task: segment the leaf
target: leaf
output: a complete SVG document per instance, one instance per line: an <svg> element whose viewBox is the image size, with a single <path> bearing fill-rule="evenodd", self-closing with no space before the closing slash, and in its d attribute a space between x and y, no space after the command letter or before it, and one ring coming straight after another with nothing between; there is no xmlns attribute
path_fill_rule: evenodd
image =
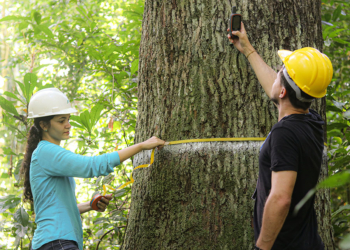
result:
<svg viewBox="0 0 350 250"><path fill-rule="evenodd" d="M341 44L350 44L350 43L342 39L338 38L333 38L333 41L337 42Z"/></svg>
<svg viewBox="0 0 350 250"><path fill-rule="evenodd" d="M96 238L97 236L98 238L104 234L104 229L99 230L96 234Z"/></svg>
<svg viewBox="0 0 350 250"><path fill-rule="evenodd" d="M120 189L115 191L114 190L113 197L119 197L125 194L126 192L126 190L124 189Z"/></svg>
<svg viewBox="0 0 350 250"><path fill-rule="evenodd" d="M54 37L53 33L51 31L47 26L43 25L38 25L37 27L46 34L49 38L53 39Z"/></svg>
<svg viewBox="0 0 350 250"><path fill-rule="evenodd" d="M73 126L84 130L85 128L81 125L75 122L70 121L70 124Z"/></svg>
<svg viewBox="0 0 350 250"><path fill-rule="evenodd" d="M2 148L3 150L3 154L6 155L18 155L12 151L10 147L4 147Z"/></svg>
<svg viewBox="0 0 350 250"><path fill-rule="evenodd" d="M336 29L336 30L329 34L328 37L331 38L332 38L338 35L340 32L346 30L344 29Z"/></svg>
<svg viewBox="0 0 350 250"><path fill-rule="evenodd" d="M113 126L113 128L117 129L115 130L120 130L121 128L121 122L119 121L114 121Z"/></svg>
<svg viewBox="0 0 350 250"><path fill-rule="evenodd" d="M124 216L120 216L116 215L118 216L113 216L112 219L116 221L127 221L127 218L123 217Z"/></svg>
<svg viewBox="0 0 350 250"><path fill-rule="evenodd" d="M93 222L94 226L95 225L107 222L108 223L111 221L107 218L103 217L100 217L98 218L94 221Z"/></svg>
<svg viewBox="0 0 350 250"><path fill-rule="evenodd" d="M327 131L329 131L335 129L343 129L348 127L348 125L343 123L333 123L329 125L327 123Z"/></svg>
<svg viewBox="0 0 350 250"><path fill-rule="evenodd" d="M20 23L19 26L19 31L20 31L28 27L29 23L25 21L24 21Z"/></svg>
<svg viewBox="0 0 350 250"><path fill-rule="evenodd" d="M19 114L18 114L17 110L12 103L12 102L9 101L2 96L0 96L0 105L3 109L4 110L12 114L19 116Z"/></svg>
<svg viewBox="0 0 350 250"><path fill-rule="evenodd" d="M334 217L341 212L345 210L350 210L350 205L344 205L346 206L341 206L338 210L333 213L332 213L331 217L332 215L332 219Z"/></svg>
<svg viewBox="0 0 350 250"><path fill-rule="evenodd" d="M81 123L89 133L90 134L91 134L91 130L90 117L90 113L86 110L80 114L80 117Z"/></svg>
<svg viewBox="0 0 350 250"><path fill-rule="evenodd" d="M33 17L37 24L39 25L41 21L42 16L41 15L39 12L35 11L33 15Z"/></svg>
<svg viewBox="0 0 350 250"><path fill-rule="evenodd" d="M135 74L138 69L139 61L139 59L135 60L132 62L131 69L131 73L130 71L131 75L131 76Z"/></svg>
<svg viewBox="0 0 350 250"><path fill-rule="evenodd" d="M350 119L350 109L348 110L347 111L343 113L344 118L349 119Z"/></svg>
<svg viewBox="0 0 350 250"><path fill-rule="evenodd" d="M17 163L13 173L14 173L14 174L16 181L20 181L21 178L20 173L20 169L22 165L23 159L20 159Z"/></svg>
<svg viewBox="0 0 350 250"><path fill-rule="evenodd" d="M100 104L96 104L92 109L90 115L91 122L90 120L91 127L95 126L98 121L99 120L101 116L101 112L104 108L104 106Z"/></svg>
<svg viewBox="0 0 350 250"><path fill-rule="evenodd" d="M25 91L26 93L25 89L24 84L16 80L14 81L17 83L21 90L23 95L25 95Z"/></svg>
<svg viewBox="0 0 350 250"><path fill-rule="evenodd" d="M31 96L34 89L37 84L37 76L33 73L26 73L24 77L25 95L27 101L29 104Z"/></svg>
<svg viewBox="0 0 350 250"><path fill-rule="evenodd" d="M342 144L342 139L339 137L333 137L332 140L335 140L338 144Z"/></svg>
<svg viewBox="0 0 350 250"><path fill-rule="evenodd" d="M28 227L25 227L20 224L16 224L15 227L17 228L16 232L17 236L21 237L22 238L25 236L27 231Z"/></svg>
<svg viewBox="0 0 350 250"><path fill-rule="evenodd" d="M331 15L330 13L326 13L324 16L326 22L329 22L330 21L332 16Z"/></svg>
<svg viewBox="0 0 350 250"><path fill-rule="evenodd" d="M342 110L344 105L347 103L345 103L334 101L331 102L339 109Z"/></svg>
<svg viewBox="0 0 350 250"><path fill-rule="evenodd" d="M5 17L1 19L0 18L0 22L5 21L17 21L23 19L21 17L17 16L7 16Z"/></svg>
<svg viewBox="0 0 350 250"><path fill-rule="evenodd" d="M341 7L342 9L341 5L337 5L339 6L334 10L333 15L333 19L332 17L333 21L336 21L340 15L341 13Z"/></svg>
<svg viewBox="0 0 350 250"><path fill-rule="evenodd" d="M16 238L14 244L14 250L17 250L21 241L22 238L20 236L16 236Z"/></svg>
<svg viewBox="0 0 350 250"><path fill-rule="evenodd" d="M315 194L316 190L316 188L314 188L308 191L308 192L300 202L295 206L293 214L296 215L303 205Z"/></svg>
<svg viewBox="0 0 350 250"><path fill-rule="evenodd" d="M12 98L17 100L24 104L24 101L18 97L14 94L10 92L6 91L5 90L4 95L5 95Z"/></svg>
<svg viewBox="0 0 350 250"><path fill-rule="evenodd" d="M1 201L0 204L0 213L2 213L8 209L15 208L21 201L21 199L16 197L13 196L15 195L10 195L10 196L2 198L1 199L1 200L4 199L4 201Z"/></svg>
<svg viewBox="0 0 350 250"><path fill-rule="evenodd" d="M53 64L43 64L39 66L34 68L32 71L32 73L36 73L41 69L51 65Z"/></svg>
<svg viewBox="0 0 350 250"><path fill-rule="evenodd" d="M19 223L24 227L26 227L28 225L29 217L28 213L26 211L23 207L21 207L15 212L14 216L14 220Z"/></svg>
<svg viewBox="0 0 350 250"><path fill-rule="evenodd" d="M96 22L92 22L90 28L91 26L91 30L93 30L96 26L97 25Z"/></svg>
<svg viewBox="0 0 350 250"><path fill-rule="evenodd" d="M2 173L0 177L1 178L9 178L9 175L6 173Z"/></svg>
<svg viewBox="0 0 350 250"><path fill-rule="evenodd" d="M342 171L342 172L336 174L328 177L328 178L324 180L317 185L317 188L330 188L342 186L350 182L350 172L346 171Z"/></svg>
<svg viewBox="0 0 350 250"><path fill-rule="evenodd" d="M14 195L10 195L6 196L0 197L0 202L5 202L10 199L16 198L16 196Z"/></svg>
<svg viewBox="0 0 350 250"><path fill-rule="evenodd" d="M344 167L344 165L348 165L348 164L350 161L350 155L346 155L342 156L339 156L334 160L333 161L334 166L332 166L336 169L338 169Z"/></svg>
<svg viewBox="0 0 350 250"><path fill-rule="evenodd" d="M111 182L114 178L112 174L109 174L103 178L102 183L103 184L107 184Z"/></svg>
<svg viewBox="0 0 350 250"><path fill-rule="evenodd" d="M74 121L80 124L82 124L81 121L81 120L80 116L72 115L70 117L71 122L72 121Z"/></svg>
<svg viewBox="0 0 350 250"><path fill-rule="evenodd" d="M84 8L80 5L76 8L78 11L82 16L82 17L86 18L87 14Z"/></svg>

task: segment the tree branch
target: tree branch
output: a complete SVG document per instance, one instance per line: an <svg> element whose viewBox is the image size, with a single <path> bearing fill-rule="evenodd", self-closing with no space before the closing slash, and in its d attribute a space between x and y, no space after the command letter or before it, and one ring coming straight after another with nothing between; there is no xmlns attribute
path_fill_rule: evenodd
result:
<svg viewBox="0 0 350 250"><path fill-rule="evenodd" d="M105 236L114 230L114 229L115 228L112 229L108 231L101 237L99 242L98 243L96 247L96 250L98 250L100 244ZM124 228L127 226L123 225L125 226L121 226L115 227L116 228Z"/></svg>

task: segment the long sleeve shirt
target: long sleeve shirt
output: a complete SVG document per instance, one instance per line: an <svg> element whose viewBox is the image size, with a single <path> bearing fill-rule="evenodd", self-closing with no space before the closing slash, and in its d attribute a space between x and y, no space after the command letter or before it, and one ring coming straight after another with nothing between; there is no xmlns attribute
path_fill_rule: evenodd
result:
<svg viewBox="0 0 350 250"><path fill-rule="evenodd" d="M120 164L119 154L116 152L90 157L76 154L48 141L42 140L33 152L30 167L30 181L34 202L34 209L36 216L35 220L37 227L33 238L32 245L33 249L37 249L48 242L60 239L77 241L80 250L83 250L83 236L82 225L75 195L75 184L74 177L88 178L107 175L112 172L114 167Z"/></svg>

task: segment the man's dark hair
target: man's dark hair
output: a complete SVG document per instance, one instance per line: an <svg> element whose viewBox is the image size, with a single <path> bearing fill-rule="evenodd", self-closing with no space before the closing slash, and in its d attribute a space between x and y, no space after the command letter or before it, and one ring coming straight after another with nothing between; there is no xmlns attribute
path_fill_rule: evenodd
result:
<svg viewBox="0 0 350 250"><path fill-rule="evenodd" d="M311 106L311 102L303 102L297 99L295 91L294 91L287 81L282 72L281 75L281 85L287 90L287 94L291 103L294 108L306 110ZM310 96L301 90L301 96L307 99L312 99L314 98Z"/></svg>

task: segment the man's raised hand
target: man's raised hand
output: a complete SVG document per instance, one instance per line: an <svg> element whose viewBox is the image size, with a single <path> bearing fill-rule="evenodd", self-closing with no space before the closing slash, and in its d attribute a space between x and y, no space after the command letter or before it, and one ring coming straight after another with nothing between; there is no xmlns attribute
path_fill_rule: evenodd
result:
<svg viewBox="0 0 350 250"><path fill-rule="evenodd" d="M244 26L243 22L241 22L241 30L239 31L232 31L232 35L230 34L227 35L228 38L231 43L233 43L236 48L242 53L247 56L247 55L253 51L254 51L254 49L250 43Z"/></svg>

